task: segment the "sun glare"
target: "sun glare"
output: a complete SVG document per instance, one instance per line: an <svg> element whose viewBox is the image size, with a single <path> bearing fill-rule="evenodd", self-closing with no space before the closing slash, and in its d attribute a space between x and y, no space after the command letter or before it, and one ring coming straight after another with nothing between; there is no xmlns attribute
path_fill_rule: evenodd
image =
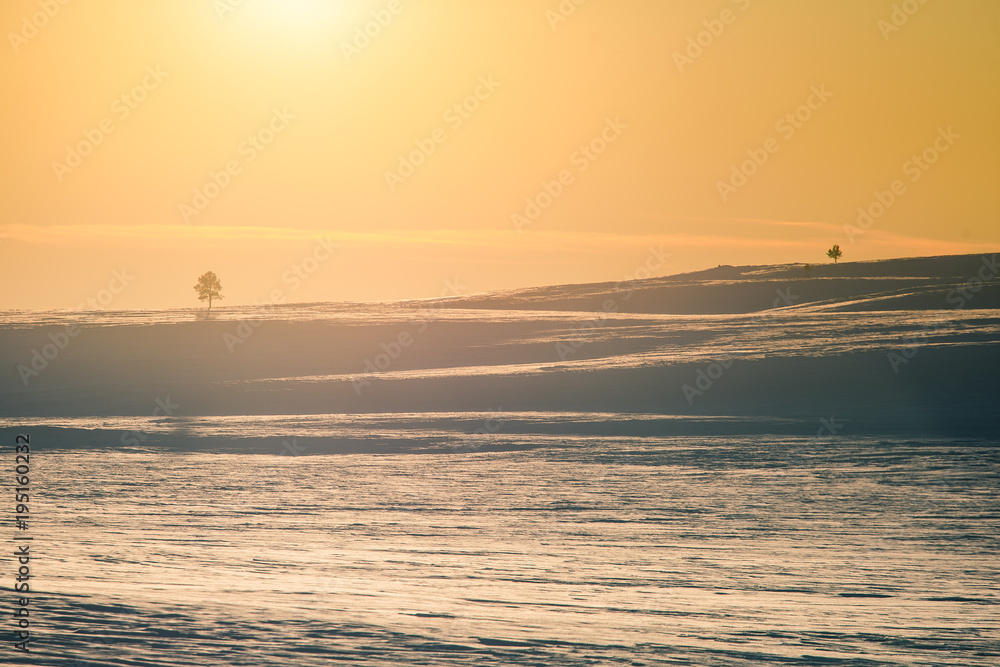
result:
<svg viewBox="0 0 1000 667"><path fill-rule="evenodd" d="M339 21L345 20L347 13L342 3L329 0L244 0L243 8L261 21L273 28L320 29L327 31Z"/></svg>

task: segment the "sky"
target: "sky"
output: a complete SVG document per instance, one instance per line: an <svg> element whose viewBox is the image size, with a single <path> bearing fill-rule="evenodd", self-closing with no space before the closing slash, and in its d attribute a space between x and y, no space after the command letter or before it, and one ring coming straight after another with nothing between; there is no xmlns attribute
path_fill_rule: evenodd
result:
<svg viewBox="0 0 1000 667"><path fill-rule="evenodd" d="M7 0L0 5L0 87L0 309L197 307L194 281L209 269L220 277L226 304L427 298L450 294L672 274L725 264L822 263L829 246L839 243L845 260L997 251L1000 242L1000 3L993 0L477 0L160 0Z"/></svg>

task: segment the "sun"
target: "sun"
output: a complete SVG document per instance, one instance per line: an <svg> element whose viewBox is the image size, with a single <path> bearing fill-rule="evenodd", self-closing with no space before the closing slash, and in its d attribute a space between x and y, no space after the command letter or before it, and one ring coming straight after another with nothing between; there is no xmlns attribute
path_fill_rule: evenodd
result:
<svg viewBox="0 0 1000 667"><path fill-rule="evenodd" d="M241 9L253 14L257 20L273 28L302 29L328 27L344 20L347 13L343 2L336 0L241 0Z"/></svg>
<svg viewBox="0 0 1000 667"><path fill-rule="evenodd" d="M326 18L337 3L329 0L270 0L260 3L264 5L272 5L272 10L292 22L309 22Z"/></svg>

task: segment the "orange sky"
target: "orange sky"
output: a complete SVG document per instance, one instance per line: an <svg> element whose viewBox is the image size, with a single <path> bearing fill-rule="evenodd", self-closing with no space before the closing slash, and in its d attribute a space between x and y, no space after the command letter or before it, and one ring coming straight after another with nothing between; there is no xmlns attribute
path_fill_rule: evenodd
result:
<svg viewBox="0 0 1000 667"><path fill-rule="evenodd" d="M192 286L199 274L211 269L221 277L228 305L267 301L279 290L284 301L392 299L437 296L457 281L468 292L543 284L622 279L647 263L652 250L670 255L658 275L728 264L824 261L827 247L839 242L846 260L983 251L1000 247L1000 3L993 0L621 0L386 1L306 0L6 0L0 7L0 83L4 92L0 130L0 308L64 308L84 302L125 272L127 283L104 308L198 306ZM860 206L875 214L865 230L855 226Z"/></svg>

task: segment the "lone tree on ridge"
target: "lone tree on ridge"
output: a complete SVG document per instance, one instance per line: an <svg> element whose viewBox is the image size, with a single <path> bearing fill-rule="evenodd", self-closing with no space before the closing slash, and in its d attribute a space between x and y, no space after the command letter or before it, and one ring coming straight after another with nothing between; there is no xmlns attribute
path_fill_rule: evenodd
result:
<svg viewBox="0 0 1000 667"><path fill-rule="evenodd" d="M833 259L836 264L837 261L842 255L839 245L835 244L832 248L827 251L827 256Z"/></svg>
<svg viewBox="0 0 1000 667"><path fill-rule="evenodd" d="M224 298L221 293L222 288L221 283L214 272L209 271L198 278L198 281L194 288L198 295L198 299L202 301L208 300L209 304L209 312L211 308L213 298L220 300Z"/></svg>

